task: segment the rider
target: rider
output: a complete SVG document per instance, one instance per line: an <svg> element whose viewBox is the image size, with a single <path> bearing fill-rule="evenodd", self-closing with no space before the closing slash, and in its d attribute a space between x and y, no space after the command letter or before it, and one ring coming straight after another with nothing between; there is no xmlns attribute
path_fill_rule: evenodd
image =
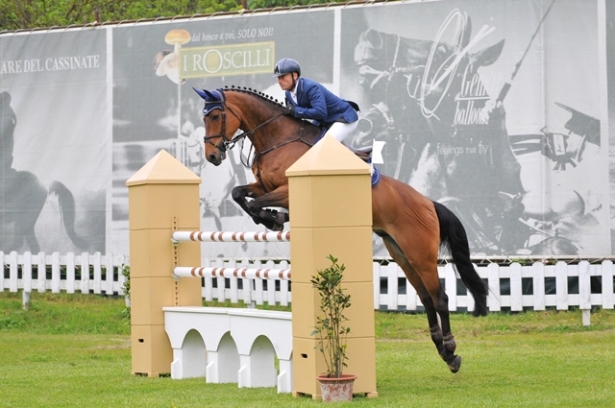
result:
<svg viewBox="0 0 615 408"><path fill-rule="evenodd" d="M340 142L355 130L358 124L358 106L354 103L340 98L327 89L321 84L310 79L301 77L301 69L299 63L291 58L284 58L276 63L273 75L277 77L279 86L285 91L286 101L285 114L293 117L310 120L316 124L326 128L328 133Z"/></svg>

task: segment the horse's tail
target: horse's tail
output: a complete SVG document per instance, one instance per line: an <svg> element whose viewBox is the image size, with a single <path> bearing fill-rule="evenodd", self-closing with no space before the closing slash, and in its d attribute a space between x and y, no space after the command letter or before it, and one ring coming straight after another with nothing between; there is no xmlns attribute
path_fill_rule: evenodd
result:
<svg viewBox="0 0 615 408"><path fill-rule="evenodd" d="M80 249L85 249L88 245L85 239L78 236L75 231L75 201L73 195L67 187L62 183L58 181L53 181L49 187L49 193L51 194L55 193L57 195L60 208L60 212L65 230L72 242Z"/></svg>
<svg viewBox="0 0 615 408"><path fill-rule="evenodd" d="M466 232L461 222L455 214L442 204L434 201L435 210L439 220L440 230L440 240L441 246L448 247L450 251L458 273L462 281L473 296L475 300L475 309L473 313L474 316L482 316L487 315L487 297L488 289L486 285L479 276L471 262L469 245Z"/></svg>

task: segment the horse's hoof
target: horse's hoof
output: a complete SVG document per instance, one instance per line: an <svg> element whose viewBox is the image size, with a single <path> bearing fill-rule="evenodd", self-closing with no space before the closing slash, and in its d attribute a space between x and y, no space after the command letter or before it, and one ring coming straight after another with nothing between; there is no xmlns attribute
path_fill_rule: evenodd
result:
<svg viewBox="0 0 615 408"><path fill-rule="evenodd" d="M284 225L277 224L273 224L271 230L275 232L283 231Z"/></svg>
<svg viewBox="0 0 615 408"><path fill-rule="evenodd" d="M258 215L264 225L269 229L276 232L284 230L284 224L287 220L289 214L275 210L269 209L265 209L260 211Z"/></svg>
<svg viewBox="0 0 615 408"><path fill-rule="evenodd" d="M457 373L459 370L461 366L462 359L461 356L455 356L455 357L452 362L448 363L447 363L449 368L452 373Z"/></svg>

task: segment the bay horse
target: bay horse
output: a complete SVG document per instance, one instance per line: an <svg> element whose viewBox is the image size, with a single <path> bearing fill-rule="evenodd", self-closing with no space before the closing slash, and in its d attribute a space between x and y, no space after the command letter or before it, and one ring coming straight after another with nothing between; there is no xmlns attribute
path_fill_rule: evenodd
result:
<svg viewBox="0 0 615 408"><path fill-rule="evenodd" d="M447 296L440 282L437 268L440 245L449 249L461 280L475 299L474 316L487 315L487 288L476 272L470 260L470 251L465 230L458 218L446 207L425 197L410 186L395 179L382 175L380 181L372 189L372 202L373 231L381 237L391 257L402 269L419 296L426 310L431 336L439 354L454 374L461 368L461 357L455 354L456 344L451 330ZM206 160L218 166L226 158L226 151L247 137L253 146L253 159L251 165L256 181L250 184L234 187L232 197L255 222L273 230L281 230L289 217L267 212L266 207L279 207L288 209L289 203L286 169L316 143L321 132L320 128L303 120L283 115L284 107L272 98L254 90L228 88L211 91L194 89L205 101L203 118L206 131L204 139ZM238 129L244 132L235 136Z"/></svg>

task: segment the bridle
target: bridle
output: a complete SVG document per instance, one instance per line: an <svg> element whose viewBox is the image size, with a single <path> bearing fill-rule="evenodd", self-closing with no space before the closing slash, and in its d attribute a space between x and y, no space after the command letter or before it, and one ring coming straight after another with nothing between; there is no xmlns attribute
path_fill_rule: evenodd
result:
<svg viewBox="0 0 615 408"><path fill-rule="evenodd" d="M208 116L216 110L221 110L221 116L222 124L220 133L208 136L204 136L204 142L209 144L218 149L223 153L233 148L237 142L247 137L248 137L262 127L267 125L283 115L283 112L273 116L264 122L252 129L235 136L229 140L226 137L226 108L230 112L241 122L241 120L231 107L227 105L223 99L222 101L206 101L205 104L214 104L219 105L211 109L205 116ZM215 144L211 139L220 137L222 140L220 144Z"/></svg>

